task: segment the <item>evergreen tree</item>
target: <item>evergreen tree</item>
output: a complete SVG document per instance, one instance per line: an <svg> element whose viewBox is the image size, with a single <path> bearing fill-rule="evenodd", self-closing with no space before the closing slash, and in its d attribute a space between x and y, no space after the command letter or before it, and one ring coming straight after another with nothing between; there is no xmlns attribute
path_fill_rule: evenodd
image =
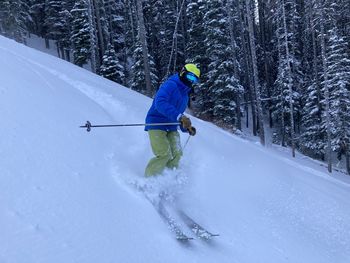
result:
<svg viewBox="0 0 350 263"><path fill-rule="evenodd" d="M116 53L114 49L113 45L109 44L103 57L102 63L100 71L101 76L102 76L113 81L120 83L122 83L122 82L124 78L123 67L118 60Z"/></svg>
<svg viewBox="0 0 350 263"><path fill-rule="evenodd" d="M126 37L125 36L125 40L126 52L127 56L132 57L137 41L137 21L136 8L134 2L136 0L125 1L125 19L126 17L125 25L125 29L124 29Z"/></svg>
<svg viewBox="0 0 350 263"><path fill-rule="evenodd" d="M203 117L207 114L206 111L209 107L212 107L211 99L207 93L208 89L207 80L207 76L209 61L206 55L206 46L203 44L206 37L204 23L204 16L207 10L207 1L199 0L192 0L187 6L186 12L186 16L188 19L188 40L186 44L187 63L193 63L197 65L201 70L201 81L194 90L194 98L193 107L196 114Z"/></svg>
<svg viewBox="0 0 350 263"><path fill-rule="evenodd" d="M189 31L190 44L187 47L186 52L191 55L191 62L203 63L199 65L202 71L201 82L195 90L196 92L196 97L195 106L199 116L209 120L212 120L214 114L213 111L214 108L213 87L212 87L215 76L211 76L212 72L209 71L211 61L215 59L214 57L203 61L203 57L209 58L210 56L209 49L212 44L211 39L208 35L208 31L215 31L215 24L211 25L210 8L207 3L200 0L198 0L189 5L187 11L191 18L191 25ZM197 8L199 11L196 17L195 13ZM198 43L203 43L202 45L198 45ZM199 50L195 50L197 46ZM203 23L204 20L207 23ZM206 70L203 70L204 66Z"/></svg>
<svg viewBox="0 0 350 263"><path fill-rule="evenodd" d="M300 148L302 152L314 158L325 160L326 132L322 124L323 119L322 118L324 110L321 102L324 98L321 90L320 75L322 62L319 54L315 23L318 24L315 11L315 1L309 1L305 7L304 24L305 32L303 36L305 44L303 51L303 59L304 71L308 79L307 83L305 85L305 92L303 92L303 99L302 126L300 144Z"/></svg>
<svg viewBox="0 0 350 263"><path fill-rule="evenodd" d="M149 58L150 55L148 47L147 34L147 30L144 17L144 8L142 0L136 0L137 20L137 24L138 38L139 44L141 44L142 57L143 61L142 63L143 67L144 67L143 72L146 88L146 94L151 97L154 90L152 83L152 74L151 67L153 67L153 61L151 62ZM136 46L136 49L138 49L138 46Z"/></svg>
<svg viewBox="0 0 350 263"><path fill-rule="evenodd" d="M143 94L148 95L148 91L145 82L144 61L143 57L142 44L138 41L135 48L133 57L134 63L131 69L133 74L132 77L131 88ZM154 61L152 56L148 54L148 58L150 66L151 84L153 93L155 92L158 87L158 75L156 70Z"/></svg>
<svg viewBox="0 0 350 263"><path fill-rule="evenodd" d="M293 157L295 146L294 135L295 131L296 113L300 111L299 102L298 104L301 95L298 88L301 82L300 74L299 70L300 62L296 55L295 48L296 44L296 25L298 22L298 18L295 0L278 0L278 7L275 18L277 26L276 33L278 52L278 70L277 77L275 82L274 97L278 97L274 106L272 114L276 122L279 124L280 128L279 134L281 138L281 143L284 147L289 141L293 147Z"/></svg>
<svg viewBox="0 0 350 263"><path fill-rule="evenodd" d="M237 110L238 105L236 103L237 97L241 97L243 93L243 88L238 81L234 76L232 72L232 61L226 61L221 64L217 66L219 71L227 72L228 75L220 74L214 83L215 87L214 94L215 105L213 109L214 120L219 123L221 123L231 128L236 128L240 125L237 122L239 119L236 113L241 114L240 108Z"/></svg>
<svg viewBox="0 0 350 263"><path fill-rule="evenodd" d="M323 99L321 102L324 108L322 125L326 132L326 143L325 150L327 158L327 164L328 172L331 173L332 171L332 133L331 106L331 102L330 98L331 92L329 84L329 72L327 66L327 62L328 58L327 53L327 40L326 33L329 29L332 22L331 15L334 11L330 4L329 0L316 1L317 15L318 20L319 32L320 43L321 49L322 73L322 91L324 95Z"/></svg>
<svg viewBox="0 0 350 263"><path fill-rule="evenodd" d="M62 10L62 7L65 1L55 0L46 0L45 3L45 8L44 10L45 14L45 18L44 25L46 29L45 31L47 32L46 36L51 39L56 40L57 40L61 37L62 23L61 23L59 15Z"/></svg>
<svg viewBox="0 0 350 263"><path fill-rule="evenodd" d="M256 108L257 122L259 130L260 143L264 146L266 140L265 135L263 107L262 103L260 83L259 82L258 62L257 57L257 50L254 29L254 19L255 7L254 2L250 0L246 0L245 3L246 16L248 27L249 42L250 56L251 57L250 62L252 69L252 74L251 76L253 93L252 91L251 93L256 100Z"/></svg>
<svg viewBox="0 0 350 263"><path fill-rule="evenodd" d="M58 51L58 55L64 59L67 54L67 58L69 61L69 51L70 43L69 38L70 30L69 23L71 18L70 13L67 9L67 2L59 0L46 0L45 9L45 20L44 24L46 33L45 37L56 41Z"/></svg>
<svg viewBox="0 0 350 263"><path fill-rule="evenodd" d="M185 12L184 8L185 0L176 0L174 4L170 5L171 9L166 11L166 16L174 17L169 20L172 24L166 26L166 28L169 28L169 39L170 39L169 43L170 51L168 55L167 66L167 74L176 71L179 67L184 65L185 61L185 55L184 30L180 30L179 26L182 22L181 19L183 16L181 15Z"/></svg>
<svg viewBox="0 0 350 263"><path fill-rule="evenodd" d="M209 2L207 11L204 17L205 23L205 32L206 38L204 42L207 50L206 56L209 58L208 73L206 83L210 88L206 93L207 98L204 104L210 105L204 112L213 116L215 120L230 126L236 126L237 110L236 108L235 97L242 95L243 89L234 75L234 70L233 51L230 37L228 16L227 15L224 8L223 1L217 0Z"/></svg>
<svg viewBox="0 0 350 263"><path fill-rule="evenodd" d="M180 65L183 65L184 61L184 48L179 48L180 44L184 42L182 41L183 36L179 30L177 21L182 2L184 0L153 0L146 2L145 8L145 20L148 30L148 40L149 52L154 58L157 70L160 75L160 79L166 79L170 73L172 73L178 69Z"/></svg>
<svg viewBox="0 0 350 263"><path fill-rule="evenodd" d="M273 1L257 0L258 8L257 12L259 23L257 26L258 38L257 37L259 49L258 50L258 59L260 71L260 77L262 88L262 92L264 95L264 97L271 98L272 96L273 82L274 78L273 77L276 73L276 68L274 63L275 47L272 43L274 35L274 30L273 19L268 19L274 16L273 15L275 9L273 6ZM272 117L272 101L267 99L266 104L266 109L268 110L269 120L270 127L272 128L274 124ZM235 29L235 32L239 31L239 29ZM234 2L236 0L231 0Z"/></svg>
<svg viewBox="0 0 350 263"><path fill-rule="evenodd" d="M246 128L250 128L249 127L251 123L252 131L254 136L258 136L258 120L257 115L258 115L256 95L254 84L253 68L252 63L252 53L250 50L250 43L249 22L247 25L246 21L248 20L248 14L245 6L247 2L243 0L238 1L232 0L232 10L234 19L232 23L236 26L234 30L235 34L235 41L240 48L236 51L238 61L241 69L239 75L240 80L243 85L245 89L244 94L245 106L245 110ZM270 71L270 74L274 76L273 71ZM250 104L250 109L248 107Z"/></svg>
<svg viewBox="0 0 350 263"><path fill-rule="evenodd" d="M91 16L92 24L94 29L92 32L96 41L95 50L96 66L96 70L97 74L100 74L99 70L101 66L103 57L106 49L109 42L108 23L108 19L106 16L105 4L105 0L90 0L91 6L89 12Z"/></svg>
<svg viewBox="0 0 350 263"><path fill-rule="evenodd" d="M348 43L348 53L350 53L350 2L348 1L340 0L336 0L332 2L337 5L336 6L336 14L335 12L336 17L335 17L337 25L338 30L338 34L344 38L344 41Z"/></svg>
<svg viewBox="0 0 350 263"><path fill-rule="evenodd" d="M72 20L72 18L69 5L65 5L65 6L61 12L60 10L59 16L61 21L60 25L61 33L61 38L57 40L58 46L61 52L61 57L67 60L68 61L70 61L71 43L70 37L71 35L71 28L70 24Z"/></svg>
<svg viewBox="0 0 350 263"><path fill-rule="evenodd" d="M17 41L25 44L27 25L31 19L29 15L29 8L25 1L21 0L2 0L0 3L0 33Z"/></svg>
<svg viewBox="0 0 350 263"><path fill-rule="evenodd" d="M87 63L88 59L92 58L92 50L95 46L95 41L94 37L92 23L90 18L88 9L89 2L86 0L77 0L72 10L71 9L72 20L71 41L73 50L74 64L81 66Z"/></svg>
<svg viewBox="0 0 350 263"><path fill-rule="evenodd" d="M116 53L116 58L119 62L119 66L122 66L123 76L119 83L126 84L126 70L125 70L127 62L126 39L126 21L125 17L126 13L125 11L126 7L124 1L118 0L119 1L111 0L105 0L105 8L108 19L108 34L109 38L108 42L112 44L114 49Z"/></svg>
<svg viewBox="0 0 350 263"><path fill-rule="evenodd" d="M148 48L151 55L154 59L155 66L160 75L165 77L166 71L165 58L167 57L167 53L164 50L164 46L163 44L166 38L164 32L165 27L164 23L165 16L164 18L164 13L165 1L159 0L151 0L145 2L144 12L145 16L145 21L147 29L148 35ZM160 77L159 80L162 81L162 77Z"/></svg>
<svg viewBox="0 0 350 263"><path fill-rule="evenodd" d="M305 105L303 109L302 120L302 126L303 128L300 141L300 148L302 152L312 157L324 160L325 148L325 131L322 125L322 110L320 106L320 101L318 88L314 82L310 82L310 86L307 89L305 93L306 101Z"/></svg>
<svg viewBox="0 0 350 263"><path fill-rule="evenodd" d="M31 22L28 26L30 32L35 34L41 37L43 37L46 35L44 23L46 15L45 12L45 4L46 0L30 0L29 5L30 5L29 9L29 13L31 17Z"/></svg>
<svg viewBox="0 0 350 263"><path fill-rule="evenodd" d="M348 144L350 137L350 60L349 55L347 52L347 45L343 37L340 37L336 27L334 26L329 33L330 38L329 38L327 54L328 85L330 90L330 109L331 121L332 143L332 150L339 153L342 149L342 143L346 142ZM349 149L349 145L346 146L347 149Z"/></svg>
<svg viewBox="0 0 350 263"><path fill-rule="evenodd" d="M147 5L148 11L150 9L147 24L149 29L150 35L150 41L155 41L155 45L150 49L157 52L159 62L159 69L161 69L161 75L165 76L166 74L167 63L171 52L171 41L173 36L173 32L175 25L176 16L171 8L170 1L166 0L167 1L154 1L154 5Z"/></svg>
<svg viewBox="0 0 350 263"><path fill-rule="evenodd" d="M207 62L206 56L202 55L206 53L206 47L199 43L204 43L205 37L205 30L203 20L204 22L204 16L207 10L206 5L206 1L200 0L193 0L188 4L186 12L189 21L188 38L188 42L186 48L186 52L188 55L188 59L193 63L200 65L202 70L206 71L205 68L208 63Z"/></svg>
<svg viewBox="0 0 350 263"><path fill-rule="evenodd" d="M119 59L125 57L125 22L126 24L125 17L125 5L123 1L119 0L105 0L105 8L108 19L108 27L109 41L112 42L114 48L117 54Z"/></svg>

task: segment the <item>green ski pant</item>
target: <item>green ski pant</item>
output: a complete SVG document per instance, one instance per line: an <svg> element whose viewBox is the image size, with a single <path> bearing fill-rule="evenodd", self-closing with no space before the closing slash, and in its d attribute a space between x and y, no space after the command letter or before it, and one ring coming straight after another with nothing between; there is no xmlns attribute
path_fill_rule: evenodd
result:
<svg viewBox="0 0 350 263"><path fill-rule="evenodd" d="M180 138L178 131L169 131L169 132L161 130L149 130L148 132L153 153L154 153L155 157L150 160L146 168L145 173L146 177L158 175L162 173L166 168L172 169L177 168L182 155L182 151L181 147Z"/></svg>

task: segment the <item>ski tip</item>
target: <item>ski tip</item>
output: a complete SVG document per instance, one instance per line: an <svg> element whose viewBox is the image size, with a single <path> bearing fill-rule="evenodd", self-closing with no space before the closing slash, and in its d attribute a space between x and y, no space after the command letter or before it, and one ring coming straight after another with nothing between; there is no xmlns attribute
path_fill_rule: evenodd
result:
<svg viewBox="0 0 350 263"><path fill-rule="evenodd" d="M199 235L198 237L202 240L208 242L212 241L214 237L217 237L221 235L217 234L210 234L212 233L205 235Z"/></svg>

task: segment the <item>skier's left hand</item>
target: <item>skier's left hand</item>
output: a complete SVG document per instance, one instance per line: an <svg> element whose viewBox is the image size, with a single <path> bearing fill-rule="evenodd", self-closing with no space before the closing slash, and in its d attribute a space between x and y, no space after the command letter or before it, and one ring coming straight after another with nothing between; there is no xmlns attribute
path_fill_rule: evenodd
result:
<svg viewBox="0 0 350 263"><path fill-rule="evenodd" d="M196 128L192 126L189 128L188 127L188 131L191 136L195 136L196 134Z"/></svg>
<svg viewBox="0 0 350 263"><path fill-rule="evenodd" d="M179 120L181 125L183 128L183 129L187 130L185 129L189 130L191 127L192 126L191 121L187 116L183 115L182 115Z"/></svg>

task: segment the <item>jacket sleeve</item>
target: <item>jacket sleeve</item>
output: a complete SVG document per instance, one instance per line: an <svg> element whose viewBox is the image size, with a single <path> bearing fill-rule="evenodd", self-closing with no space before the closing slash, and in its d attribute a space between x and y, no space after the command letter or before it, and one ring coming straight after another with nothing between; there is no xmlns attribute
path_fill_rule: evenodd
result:
<svg viewBox="0 0 350 263"><path fill-rule="evenodd" d="M161 87L157 94L155 98L155 106L158 112L165 116L166 117L170 120L176 122L178 117L182 114L179 110L177 110L175 106L170 103L172 95L173 96L177 96L173 93L176 91L177 87L175 82L171 81L166 81Z"/></svg>

